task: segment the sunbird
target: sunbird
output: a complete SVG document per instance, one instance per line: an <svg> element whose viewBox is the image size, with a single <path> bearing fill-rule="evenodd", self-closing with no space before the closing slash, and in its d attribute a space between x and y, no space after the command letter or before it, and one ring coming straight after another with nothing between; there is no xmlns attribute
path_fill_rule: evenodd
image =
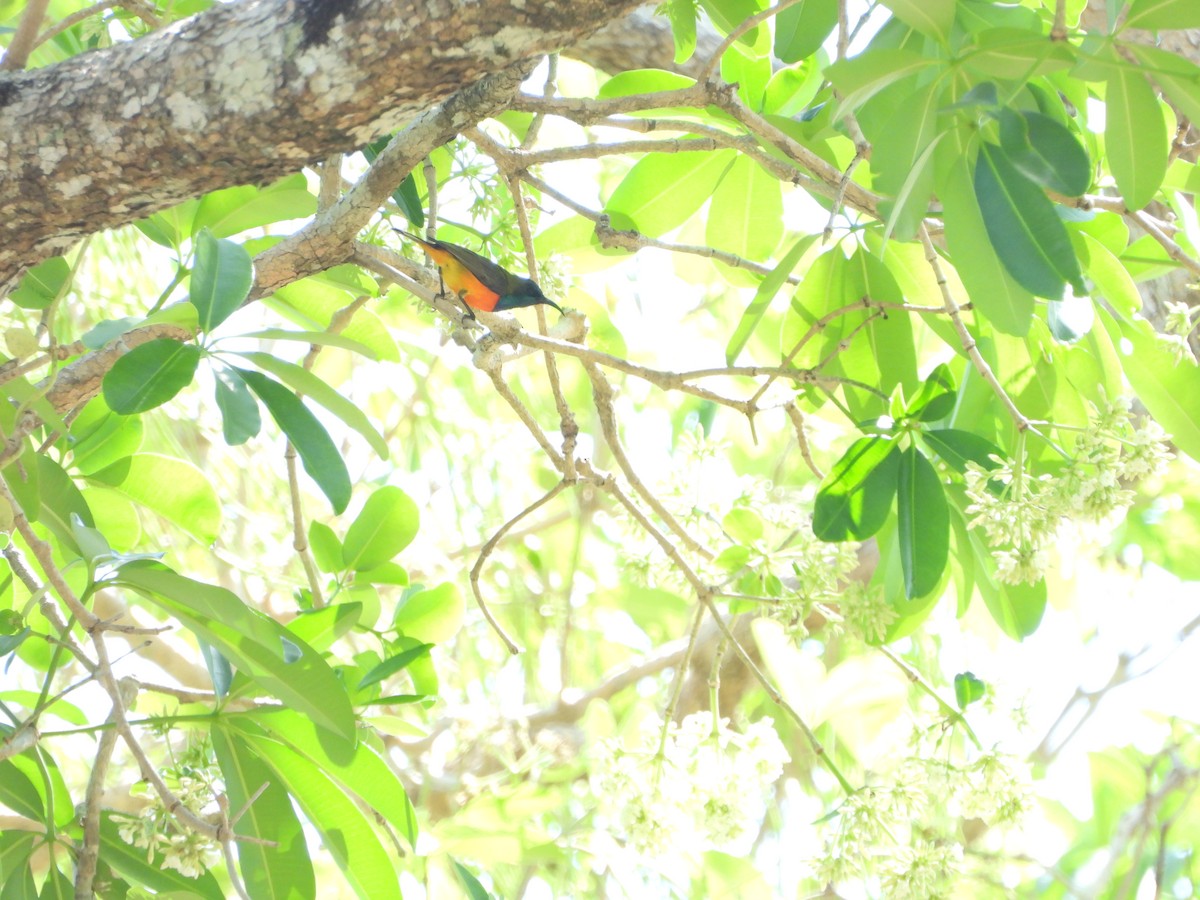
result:
<svg viewBox="0 0 1200 900"><path fill-rule="evenodd" d="M494 312L543 304L550 305L562 314L562 308L545 296L535 281L509 272L494 262L464 247L442 241L424 239L401 229L393 229L399 234L422 246L438 267L444 294L446 287L465 304L469 317L475 318L472 308L488 312Z"/></svg>

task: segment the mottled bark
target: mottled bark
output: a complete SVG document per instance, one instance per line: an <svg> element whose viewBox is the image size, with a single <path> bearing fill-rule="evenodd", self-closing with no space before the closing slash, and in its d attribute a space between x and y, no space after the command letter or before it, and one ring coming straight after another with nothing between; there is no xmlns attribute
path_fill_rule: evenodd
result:
<svg viewBox="0 0 1200 900"><path fill-rule="evenodd" d="M430 0L400 4L387 0L244 0L214 8L141 39L82 55L45 69L0 75L0 294L22 268L64 250L83 235L124 224L197 195L237 184L265 184L335 152L353 150L488 75L572 43L637 6L637 0L481 0L471 3Z"/></svg>

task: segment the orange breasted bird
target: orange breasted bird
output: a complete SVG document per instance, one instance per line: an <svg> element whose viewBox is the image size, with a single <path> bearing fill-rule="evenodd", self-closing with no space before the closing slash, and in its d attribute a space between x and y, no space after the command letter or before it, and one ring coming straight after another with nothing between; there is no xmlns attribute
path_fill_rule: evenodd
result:
<svg viewBox="0 0 1200 900"><path fill-rule="evenodd" d="M392 229L423 247L438 267L444 294L446 286L464 303L471 318L475 318L472 308L488 312L494 312L543 304L549 305L563 314L562 308L545 296L534 281L509 272L494 262L466 248L444 241L424 239L401 229Z"/></svg>

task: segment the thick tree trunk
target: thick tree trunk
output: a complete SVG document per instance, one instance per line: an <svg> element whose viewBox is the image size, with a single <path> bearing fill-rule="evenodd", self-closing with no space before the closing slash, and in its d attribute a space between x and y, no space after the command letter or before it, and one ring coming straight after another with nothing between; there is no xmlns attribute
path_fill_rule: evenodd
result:
<svg viewBox="0 0 1200 900"><path fill-rule="evenodd" d="M136 41L83 55L44 69L0 75L0 296L23 268L64 250L84 235L124 224L203 193L238 184L264 184L336 152L353 150L486 76L567 45L636 7L639 0L481 0L471 3L430 0L399 4L391 0L244 0L216 7Z"/></svg>

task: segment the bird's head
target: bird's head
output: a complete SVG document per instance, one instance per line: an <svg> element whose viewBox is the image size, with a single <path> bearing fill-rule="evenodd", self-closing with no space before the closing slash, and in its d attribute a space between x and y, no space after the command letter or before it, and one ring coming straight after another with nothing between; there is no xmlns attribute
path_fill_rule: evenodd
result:
<svg viewBox="0 0 1200 900"><path fill-rule="evenodd" d="M519 279L517 284L511 292L500 297L497 302L494 311L500 311L543 304L551 306L562 314L563 310L553 301L546 297L537 284L529 279Z"/></svg>

